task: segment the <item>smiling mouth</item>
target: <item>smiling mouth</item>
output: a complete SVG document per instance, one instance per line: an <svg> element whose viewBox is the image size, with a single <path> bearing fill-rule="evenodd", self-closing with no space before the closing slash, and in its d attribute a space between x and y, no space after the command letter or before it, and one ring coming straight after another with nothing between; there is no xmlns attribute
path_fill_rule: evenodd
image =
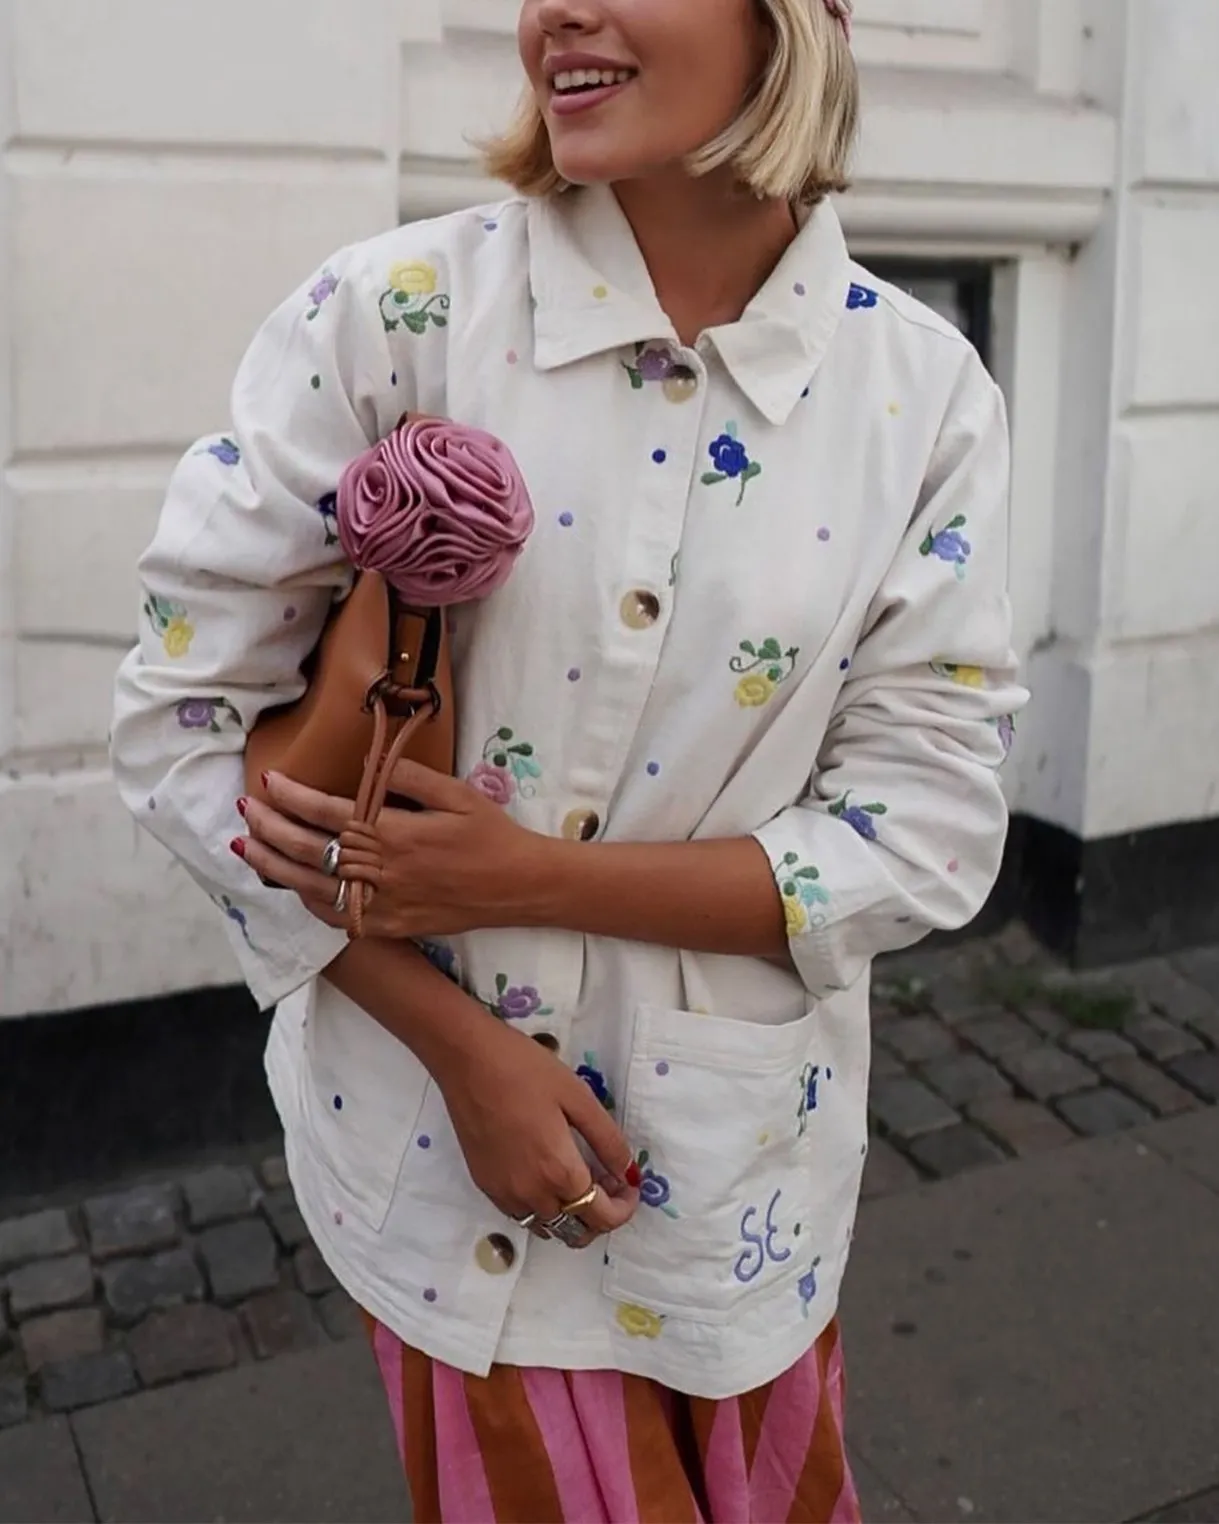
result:
<svg viewBox="0 0 1219 1524"><path fill-rule="evenodd" d="M552 82L552 92L558 98L569 98L626 84L636 77L636 71L628 69L576 69L557 73Z"/></svg>

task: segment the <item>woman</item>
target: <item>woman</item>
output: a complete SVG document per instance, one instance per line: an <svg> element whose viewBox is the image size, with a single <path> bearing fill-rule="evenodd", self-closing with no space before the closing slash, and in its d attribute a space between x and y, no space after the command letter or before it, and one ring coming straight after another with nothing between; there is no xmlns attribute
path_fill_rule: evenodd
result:
<svg viewBox="0 0 1219 1524"><path fill-rule="evenodd" d="M335 256L263 328L236 381L232 433L201 443L177 472L144 571L144 638L120 677L113 755L125 800L220 904L255 997L278 1007L267 1059L302 1211L334 1273L368 1313L419 1520L851 1520L858 1512L842 1442L842 1360L835 1314L866 1150L869 966L876 955L972 918L995 880L1006 824L997 775L1018 706L1005 593L1007 452L1003 400L957 331L851 262L828 193L843 187L858 109L847 0L523 0L519 42L530 89L521 118L488 159L520 193L503 204L401 229ZM335 544L332 492L343 467L411 409L487 428L513 449L536 501L537 530L507 589L457 618L460 780L404 765L395 786L425 809L383 815L368 939L349 945L324 854L352 807L271 778L272 807L240 800L243 737L262 711L300 694L299 669L348 575Z"/></svg>

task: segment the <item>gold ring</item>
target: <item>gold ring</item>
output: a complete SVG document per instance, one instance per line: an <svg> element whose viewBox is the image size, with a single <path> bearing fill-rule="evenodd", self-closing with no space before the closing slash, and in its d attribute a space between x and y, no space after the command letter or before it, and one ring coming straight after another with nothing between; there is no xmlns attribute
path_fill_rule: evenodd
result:
<svg viewBox="0 0 1219 1524"><path fill-rule="evenodd" d="M591 1205L597 1198L600 1188L598 1184L594 1181L586 1192L577 1199L561 1207L561 1213L569 1215L577 1213Z"/></svg>

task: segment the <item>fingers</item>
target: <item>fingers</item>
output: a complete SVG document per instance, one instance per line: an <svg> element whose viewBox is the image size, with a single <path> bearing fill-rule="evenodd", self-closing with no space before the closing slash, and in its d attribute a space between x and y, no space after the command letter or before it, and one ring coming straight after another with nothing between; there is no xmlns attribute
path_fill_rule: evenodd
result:
<svg viewBox="0 0 1219 1524"><path fill-rule="evenodd" d="M300 824L282 813L278 809L251 798L246 805L246 822L251 838L303 867L320 870L324 851L332 836Z"/></svg>
<svg viewBox="0 0 1219 1524"><path fill-rule="evenodd" d="M635 1158L625 1137L588 1086L580 1079L572 1074L573 1083L564 1099L564 1107L570 1123L584 1139L601 1165L603 1174L625 1182Z"/></svg>
<svg viewBox="0 0 1219 1524"><path fill-rule="evenodd" d="M285 855L256 838L236 838L232 844L233 851L242 858L250 869L271 885L294 891L303 899L323 901L328 898L333 902L337 887L336 880Z"/></svg>
<svg viewBox="0 0 1219 1524"><path fill-rule="evenodd" d="M412 760L404 759L397 763L391 776L390 792L413 801L429 811L457 813L469 810L472 795L477 799L477 794L466 783L430 769Z"/></svg>
<svg viewBox="0 0 1219 1524"><path fill-rule="evenodd" d="M270 773L266 787L267 797L280 812L326 832L328 837L339 834L349 823L354 813L353 802L308 788L277 773Z"/></svg>

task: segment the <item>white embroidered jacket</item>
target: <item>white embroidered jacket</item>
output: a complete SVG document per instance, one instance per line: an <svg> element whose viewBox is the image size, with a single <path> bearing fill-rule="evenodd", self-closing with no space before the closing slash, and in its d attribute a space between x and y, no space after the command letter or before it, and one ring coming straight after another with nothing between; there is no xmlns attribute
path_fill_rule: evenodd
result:
<svg viewBox="0 0 1219 1524"><path fill-rule="evenodd" d="M230 432L201 441L175 472L155 540L143 560L143 638L119 676L112 755L124 800L224 910L247 981L264 1007L279 1002L267 1061L302 1210L326 1258L349 1293L414 1347L476 1373L498 1362L628 1370L705 1397L737 1393L773 1378L809 1348L836 1309L866 1151L870 960L975 914L997 875L1007 818L997 776L1024 694L1015 681L1006 592L1008 448L1003 399L971 346L945 321L851 262L832 205L818 207L744 317L684 349L659 306L637 246L611 192L594 189L411 225L339 254L267 322L235 382ZM534 1241L496 1213L470 1182L439 1096L415 1058L317 976L343 944L288 895L263 889L232 854L244 735L261 711L301 692L300 666L348 576L335 537L332 495L343 467L411 408L487 428L513 448L536 500L538 527L507 588L456 619L460 770L533 830L633 842L755 834L772 860L797 969L551 932L477 932L433 953L503 1019L552 1038L610 1106L645 1163L644 1204L631 1225L585 1255Z"/></svg>

